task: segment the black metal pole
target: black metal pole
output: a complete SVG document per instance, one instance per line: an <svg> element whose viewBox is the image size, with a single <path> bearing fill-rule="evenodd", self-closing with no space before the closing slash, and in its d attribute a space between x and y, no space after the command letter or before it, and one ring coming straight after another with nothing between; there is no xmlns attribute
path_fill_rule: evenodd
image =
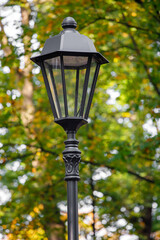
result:
<svg viewBox="0 0 160 240"><path fill-rule="evenodd" d="M79 239L78 234L79 236L78 229L78 190L77 183L80 179L79 174L79 164L81 157L81 153L79 149L78 148L78 142L75 137L75 133L74 131L70 131L68 132L67 133L67 139L65 142L65 149L63 152L63 159L65 163L66 172L65 177L66 182L67 180L67 203L68 223L68 240L77 240Z"/></svg>
<svg viewBox="0 0 160 240"><path fill-rule="evenodd" d="M78 240L78 200L77 181L67 181L67 196L68 218L68 239L71 240Z"/></svg>

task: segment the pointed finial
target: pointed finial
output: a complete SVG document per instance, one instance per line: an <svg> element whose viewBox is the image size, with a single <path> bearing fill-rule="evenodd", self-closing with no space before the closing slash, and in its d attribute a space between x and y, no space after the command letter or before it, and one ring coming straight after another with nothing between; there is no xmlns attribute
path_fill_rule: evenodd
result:
<svg viewBox="0 0 160 240"><path fill-rule="evenodd" d="M76 28L77 27L77 23L74 18L70 17L66 17L63 21L62 23L62 27L63 29L68 28Z"/></svg>

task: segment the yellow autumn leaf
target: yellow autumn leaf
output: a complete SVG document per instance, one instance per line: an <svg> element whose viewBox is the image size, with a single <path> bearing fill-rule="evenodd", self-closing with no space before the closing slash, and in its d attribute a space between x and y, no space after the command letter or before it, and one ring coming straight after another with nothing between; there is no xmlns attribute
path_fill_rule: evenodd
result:
<svg viewBox="0 0 160 240"><path fill-rule="evenodd" d="M116 63L120 60L118 58L114 58L113 61L114 62Z"/></svg>
<svg viewBox="0 0 160 240"><path fill-rule="evenodd" d="M65 215L61 215L60 218L62 221L66 221L67 219L67 214L63 214Z"/></svg>
<svg viewBox="0 0 160 240"><path fill-rule="evenodd" d="M36 172L36 168L32 168L32 173L35 173Z"/></svg>
<svg viewBox="0 0 160 240"><path fill-rule="evenodd" d="M13 231L16 227L16 225L14 224L13 225L12 223L11 228Z"/></svg>
<svg viewBox="0 0 160 240"><path fill-rule="evenodd" d="M40 228L37 230L38 234L39 234L43 235L45 232L42 228Z"/></svg>
<svg viewBox="0 0 160 240"><path fill-rule="evenodd" d="M43 204L39 204L39 206L38 206L40 210L43 210L44 209L44 205Z"/></svg>
<svg viewBox="0 0 160 240"><path fill-rule="evenodd" d="M42 153L38 151L36 154L36 156L40 156L41 154Z"/></svg>
<svg viewBox="0 0 160 240"><path fill-rule="evenodd" d="M133 12L130 14L134 17L136 17L138 15L134 12Z"/></svg>
<svg viewBox="0 0 160 240"><path fill-rule="evenodd" d="M34 209L33 209L35 213L39 213L39 211L38 207L34 207Z"/></svg>
<svg viewBox="0 0 160 240"><path fill-rule="evenodd" d="M129 37L128 36L128 34L124 32L123 34L122 32L122 36L125 38Z"/></svg>
<svg viewBox="0 0 160 240"><path fill-rule="evenodd" d="M122 117L127 118L128 118L132 115L128 112L124 112L123 114L122 112Z"/></svg>
<svg viewBox="0 0 160 240"><path fill-rule="evenodd" d="M2 225L3 230L4 229L7 229L7 226L6 225Z"/></svg>
<svg viewBox="0 0 160 240"><path fill-rule="evenodd" d="M144 79L141 81L145 84L148 83L148 79Z"/></svg>
<svg viewBox="0 0 160 240"><path fill-rule="evenodd" d="M35 213L33 212L31 212L30 215L32 218L35 217Z"/></svg>
<svg viewBox="0 0 160 240"><path fill-rule="evenodd" d="M17 222L17 220L15 218L12 222L12 224L16 224Z"/></svg>
<svg viewBox="0 0 160 240"><path fill-rule="evenodd" d="M150 90L150 86L146 86L145 89L145 90L149 91Z"/></svg>

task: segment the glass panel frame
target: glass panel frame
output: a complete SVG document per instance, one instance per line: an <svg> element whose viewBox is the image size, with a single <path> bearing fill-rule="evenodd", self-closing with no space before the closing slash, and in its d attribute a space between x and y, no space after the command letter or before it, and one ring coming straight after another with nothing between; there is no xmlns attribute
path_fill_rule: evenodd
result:
<svg viewBox="0 0 160 240"><path fill-rule="evenodd" d="M52 111L55 119L58 119L58 117L55 106L52 96L52 95L49 84L47 74L45 69L44 62L41 62L41 67L42 73L44 80L47 91L48 96L51 106Z"/></svg>
<svg viewBox="0 0 160 240"><path fill-rule="evenodd" d="M100 68L100 64L97 63L93 79L91 88L88 100L86 107L86 110L84 116L85 119L88 119L89 114L90 110L93 97L97 81Z"/></svg>
<svg viewBox="0 0 160 240"><path fill-rule="evenodd" d="M76 80L75 95L75 101L74 112L74 116L78 115L77 114L78 106L78 100L79 86L79 69L77 69L76 74Z"/></svg>
<svg viewBox="0 0 160 240"><path fill-rule="evenodd" d="M83 117L84 112L84 108L85 104L87 91L89 78L90 72L91 63L92 59L92 56L90 56L88 57L87 68L85 78L83 88L83 92L81 101L80 110L79 116L82 117Z"/></svg>
<svg viewBox="0 0 160 240"><path fill-rule="evenodd" d="M61 118L62 116L60 105L58 97L57 89L56 87L55 80L51 66L49 65L48 67L50 78L48 76L48 80L49 82L50 88L52 88L54 89L50 91L54 91L54 95L52 93L52 97L53 96L55 96L55 106L57 113L58 117ZM49 81L50 80L52 81Z"/></svg>
<svg viewBox="0 0 160 240"><path fill-rule="evenodd" d="M88 118L91 105L95 89L100 67L101 64L97 62L93 54L83 55L78 55L64 54L47 59L42 62L41 67L48 95L52 109L53 114L55 119L76 118L81 118L86 119Z"/></svg>
<svg viewBox="0 0 160 240"><path fill-rule="evenodd" d="M61 69L62 83L63 89L64 103L65 113L65 117L68 117L68 109L67 98L66 87L65 76L64 69L64 65L63 56L60 56L61 62Z"/></svg>

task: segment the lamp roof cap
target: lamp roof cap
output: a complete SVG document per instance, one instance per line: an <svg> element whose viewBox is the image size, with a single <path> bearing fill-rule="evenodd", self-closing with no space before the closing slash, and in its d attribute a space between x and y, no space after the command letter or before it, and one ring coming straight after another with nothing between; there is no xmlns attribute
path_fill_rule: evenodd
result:
<svg viewBox="0 0 160 240"><path fill-rule="evenodd" d="M77 23L74 18L70 17L66 17L63 21L62 23L62 27L63 29L68 28L76 28L77 27Z"/></svg>
<svg viewBox="0 0 160 240"><path fill-rule="evenodd" d="M90 39L86 36L81 34L77 31L75 29L77 26L77 22L71 17L67 17L63 20L62 25L63 29L59 34L54 36L47 39L42 50L41 54L37 56L32 56L31 60L40 65L40 61L41 62L46 59L52 58L60 55L61 54L83 56L95 55L93 56L96 57L98 63L101 64L108 63L108 61L106 58L96 51L96 49L91 39Z"/></svg>

